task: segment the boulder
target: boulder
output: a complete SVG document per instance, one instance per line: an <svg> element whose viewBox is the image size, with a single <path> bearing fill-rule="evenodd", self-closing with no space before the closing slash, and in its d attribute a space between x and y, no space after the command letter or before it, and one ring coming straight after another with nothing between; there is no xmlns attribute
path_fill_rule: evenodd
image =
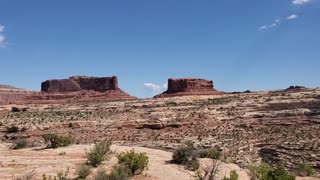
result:
<svg viewBox="0 0 320 180"><path fill-rule="evenodd" d="M11 108L11 112L24 112L28 110L30 108L26 107L16 107L14 106Z"/></svg>

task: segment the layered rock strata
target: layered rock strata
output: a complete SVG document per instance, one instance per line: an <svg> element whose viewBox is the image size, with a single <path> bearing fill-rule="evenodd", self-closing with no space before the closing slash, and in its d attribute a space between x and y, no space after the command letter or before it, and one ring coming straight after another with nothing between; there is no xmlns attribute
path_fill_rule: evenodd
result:
<svg viewBox="0 0 320 180"><path fill-rule="evenodd" d="M213 81L202 79L189 78L173 79L172 78L168 80L168 90L163 93L159 95L155 96L155 98L170 97L178 96L199 95L214 95L223 94L223 92L218 91L213 88Z"/></svg>

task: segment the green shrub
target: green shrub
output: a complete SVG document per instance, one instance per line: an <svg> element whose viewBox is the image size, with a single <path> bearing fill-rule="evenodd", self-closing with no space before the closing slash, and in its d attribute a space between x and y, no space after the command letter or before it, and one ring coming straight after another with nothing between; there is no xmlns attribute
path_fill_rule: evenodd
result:
<svg viewBox="0 0 320 180"><path fill-rule="evenodd" d="M107 180L128 180L130 176L130 173L128 167L125 166L120 164L121 165L114 166L111 173L107 176Z"/></svg>
<svg viewBox="0 0 320 180"><path fill-rule="evenodd" d="M197 149L196 156L199 158L207 158L208 156L208 150L206 149L199 149L198 151Z"/></svg>
<svg viewBox="0 0 320 180"><path fill-rule="evenodd" d="M132 176L141 174L147 167L148 166L149 158L146 154L147 153L136 153L133 149L128 152L124 153L122 153L119 155L118 156L118 160L120 164L122 164L129 169L130 175L132 175Z"/></svg>
<svg viewBox="0 0 320 180"><path fill-rule="evenodd" d="M28 141L26 139L22 138L23 139L18 139L15 141L14 142L13 147L11 148L16 149L22 149L28 147Z"/></svg>
<svg viewBox="0 0 320 180"><path fill-rule="evenodd" d="M291 175L281 166L279 166L279 165L274 168L267 164L263 164L259 166L250 166L249 169L250 173L249 174L253 180L294 180L295 178L295 177Z"/></svg>
<svg viewBox="0 0 320 180"><path fill-rule="evenodd" d="M311 166L308 164L298 164L297 170L297 174L300 176L312 176L314 173L312 166Z"/></svg>
<svg viewBox="0 0 320 180"><path fill-rule="evenodd" d="M253 166L253 165L248 167L249 171L249 176L254 180L259 180L263 178L266 178L268 173L268 172L272 171L272 167L269 165L264 163L258 166Z"/></svg>
<svg viewBox="0 0 320 180"><path fill-rule="evenodd" d="M220 149L221 148L216 147L215 148L209 149L202 149L196 150L196 156L200 158L208 158L218 160L220 160L222 155Z"/></svg>
<svg viewBox="0 0 320 180"><path fill-rule="evenodd" d="M55 134L46 134L42 136L45 142L45 143L49 144L46 146L49 148L54 148L64 147L69 145L73 143L74 143L75 139L71 136L69 135L67 136Z"/></svg>
<svg viewBox="0 0 320 180"><path fill-rule="evenodd" d="M295 177L291 175L281 166L277 166L277 167L273 169L273 171L268 172L268 180L270 179L271 180L295 180Z"/></svg>
<svg viewBox="0 0 320 180"><path fill-rule="evenodd" d="M98 170L94 179L97 180L108 180L108 176L104 170Z"/></svg>
<svg viewBox="0 0 320 180"><path fill-rule="evenodd" d="M196 156L195 148L192 143L189 142L184 145L182 145L174 151L171 162L177 164L188 165Z"/></svg>
<svg viewBox="0 0 320 180"><path fill-rule="evenodd" d="M185 165L188 169L192 170L196 170L199 169L200 166L197 157L201 157L204 158L208 156L208 151L206 150L201 150L197 151L192 142L187 142L186 144L182 145L174 151L171 162L177 164Z"/></svg>
<svg viewBox="0 0 320 180"><path fill-rule="evenodd" d="M222 179L225 180L238 180L239 178L239 176L236 171L235 172L234 170L230 172L230 178L227 178L226 176Z"/></svg>
<svg viewBox="0 0 320 180"><path fill-rule="evenodd" d="M51 177L53 176L48 176L44 174L42 176L42 180L70 180L70 178L68 178L69 172L69 167L66 172L64 172L62 171L57 173L57 176Z"/></svg>
<svg viewBox="0 0 320 180"><path fill-rule="evenodd" d="M122 165L118 165L114 166L110 174L108 176L104 170L98 170L96 175L94 179L97 180L129 180L130 174L129 170L126 166Z"/></svg>
<svg viewBox="0 0 320 180"><path fill-rule="evenodd" d="M91 171L91 167L87 165L82 165L78 166L78 167L76 171L76 174L79 180L80 179L84 179L88 176L90 175Z"/></svg>
<svg viewBox="0 0 320 180"><path fill-rule="evenodd" d="M208 151L208 156L207 157L211 159L213 159L220 160L221 158L221 151L217 149L213 149Z"/></svg>
<svg viewBox="0 0 320 180"><path fill-rule="evenodd" d="M87 153L87 157L90 165L96 167L102 163L105 159L105 155L110 151L111 141L107 140L100 143L95 144L94 148L89 152Z"/></svg>
<svg viewBox="0 0 320 180"><path fill-rule="evenodd" d="M198 170L200 166L199 160L197 158L193 158L187 165L187 168L194 171Z"/></svg>

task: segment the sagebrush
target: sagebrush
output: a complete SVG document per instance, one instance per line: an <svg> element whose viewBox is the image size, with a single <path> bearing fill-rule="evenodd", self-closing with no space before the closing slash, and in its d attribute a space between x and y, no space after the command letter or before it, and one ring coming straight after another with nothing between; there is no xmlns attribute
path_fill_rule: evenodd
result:
<svg viewBox="0 0 320 180"><path fill-rule="evenodd" d="M95 144L95 145L91 151L89 152L87 152L88 163L93 166L96 167L102 163L105 159L105 155L110 151L110 147L112 143L111 142L110 140L105 140L105 141Z"/></svg>
<svg viewBox="0 0 320 180"><path fill-rule="evenodd" d="M147 153L136 153L133 149L128 152L124 153L122 153L119 155L118 156L118 160L120 164L122 164L129 169L129 171L132 176L141 174L147 167L149 162L149 157L145 154Z"/></svg>
<svg viewBox="0 0 320 180"><path fill-rule="evenodd" d="M42 136L44 140L47 145L48 148L54 148L64 147L74 143L75 142L75 138L70 135L66 135L52 134L46 134Z"/></svg>

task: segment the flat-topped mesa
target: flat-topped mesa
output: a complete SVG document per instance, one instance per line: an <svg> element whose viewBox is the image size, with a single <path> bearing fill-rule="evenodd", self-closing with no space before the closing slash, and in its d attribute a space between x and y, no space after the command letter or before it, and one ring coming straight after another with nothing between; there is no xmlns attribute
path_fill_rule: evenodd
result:
<svg viewBox="0 0 320 180"><path fill-rule="evenodd" d="M47 80L41 84L41 93L35 93L27 99L27 103L46 103L83 102L109 101L128 100L136 99L136 97L131 96L125 92L121 90L118 86L118 80L116 76L110 77L103 77L81 76L73 76L67 79Z"/></svg>
<svg viewBox="0 0 320 180"><path fill-rule="evenodd" d="M223 94L223 92L218 91L213 88L213 81L208 80L204 79L190 78L186 78L174 79L172 78L168 80L168 90L163 93L159 95L155 96L155 98L168 97L180 96L197 95L214 95Z"/></svg>
<svg viewBox="0 0 320 180"><path fill-rule="evenodd" d="M167 93L171 93L186 92L196 91L209 90L213 90L213 81L211 81L203 79L193 79L189 78L191 79L169 79L168 82L168 88Z"/></svg>
<svg viewBox="0 0 320 180"><path fill-rule="evenodd" d="M79 76L73 76L68 79L52 80L48 80L42 83L41 86L41 90L42 92L53 93L59 93L74 92L84 90L91 90L96 91L103 92L111 90L115 90L119 89L117 77L113 76L114 77L99 77Z"/></svg>

